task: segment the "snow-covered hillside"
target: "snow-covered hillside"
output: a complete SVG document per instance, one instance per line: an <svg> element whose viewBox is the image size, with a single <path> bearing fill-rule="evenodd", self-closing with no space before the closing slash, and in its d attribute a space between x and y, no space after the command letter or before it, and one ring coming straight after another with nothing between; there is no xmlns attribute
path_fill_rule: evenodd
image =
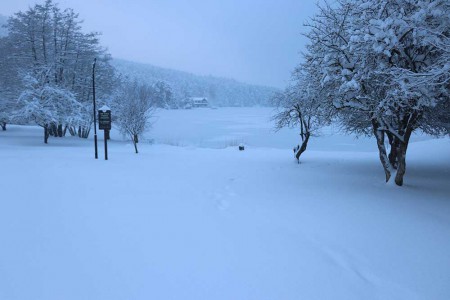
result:
<svg viewBox="0 0 450 300"><path fill-rule="evenodd" d="M374 140L341 135L329 127L321 137L313 138L301 164L295 162L291 148L296 138L296 132L287 130L275 135L267 121L271 114L271 109L220 109L215 110L203 109L188 111L160 111L153 128L140 143L140 154L134 154L132 144L123 140L117 132L113 132L108 161L103 160L101 147L99 160L95 162L92 141L70 137L50 139L48 146L42 143L42 128L11 125L7 131L0 131L0 150L2 177L0 181L0 299L78 299L244 299L346 299L450 299L450 140L416 136L408 149L408 171L404 187L385 185ZM238 151L234 141L246 143L246 151Z"/></svg>
<svg viewBox="0 0 450 300"><path fill-rule="evenodd" d="M218 106L253 106L257 105L264 106L268 106L271 98L274 93L278 91L276 88L246 84L234 80L210 76L200 76L185 72L158 67L148 64L137 63L119 59L113 59L112 64L120 73L131 78L136 79L151 85L160 81L164 82L170 86L174 94L175 100L178 102L182 101L188 97L207 97L211 104Z"/></svg>

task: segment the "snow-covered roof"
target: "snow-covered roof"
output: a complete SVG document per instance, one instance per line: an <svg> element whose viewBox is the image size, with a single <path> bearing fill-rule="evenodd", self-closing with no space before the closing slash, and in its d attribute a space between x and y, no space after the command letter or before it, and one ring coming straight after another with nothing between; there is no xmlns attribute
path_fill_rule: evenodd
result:
<svg viewBox="0 0 450 300"><path fill-rule="evenodd" d="M111 110L107 105L103 105L99 110L106 112L106 111Z"/></svg>
<svg viewBox="0 0 450 300"><path fill-rule="evenodd" d="M191 97L190 99L194 101L200 101L207 100L207 97Z"/></svg>

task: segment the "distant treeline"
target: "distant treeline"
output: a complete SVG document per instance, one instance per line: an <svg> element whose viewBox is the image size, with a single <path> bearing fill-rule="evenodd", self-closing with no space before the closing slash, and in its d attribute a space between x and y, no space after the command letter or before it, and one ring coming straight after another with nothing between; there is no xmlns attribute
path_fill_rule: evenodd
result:
<svg viewBox="0 0 450 300"><path fill-rule="evenodd" d="M182 107L185 101L190 97L207 97L211 104L217 106L269 106L271 97L278 91L276 88L263 86L251 85L243 83L230 79L208 76L200 76L180 71L157 67L149 64L136 63L118 59L112 59L112 65L122 74L146 83L152 85L162 81L171 89L174 99L175 104Z"/></svg>

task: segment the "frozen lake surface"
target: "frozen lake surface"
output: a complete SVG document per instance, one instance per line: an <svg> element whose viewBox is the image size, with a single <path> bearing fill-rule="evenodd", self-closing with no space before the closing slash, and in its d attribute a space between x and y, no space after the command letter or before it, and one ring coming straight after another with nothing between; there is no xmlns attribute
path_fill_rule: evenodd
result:
<svg viewBox="0 0 450 300"><path fill-rule="evenodd" d="M231 146L236 146L241 143L253 147L261 147L285 149L291 149L300 142L299 128L285 128L279 131L275 131L275 123L271 120L275 112L274 108L231 108L179 110L158 110L153 118L154 126L147 136L157 143L179 146L191 146L211 148L225 148ZM316 133L316 137L312 137L307 149L325 151L373 151L376 146L375 140L363 136L357 137L343 133L337 126L329 126ZM417 135L413 137L413 141L430 139L430 137Z"/></svg>

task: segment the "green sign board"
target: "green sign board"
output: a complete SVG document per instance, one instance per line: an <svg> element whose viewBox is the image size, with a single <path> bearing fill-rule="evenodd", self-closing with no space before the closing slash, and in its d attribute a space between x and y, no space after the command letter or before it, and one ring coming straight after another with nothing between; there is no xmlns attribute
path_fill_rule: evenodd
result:
<svg viewBox="0 0 450 300"><path fill-rule="evenodd" d="M110 110L104 111L100 110L98 111L99 129L102 130L111 130L111 112Z"/></svg>

